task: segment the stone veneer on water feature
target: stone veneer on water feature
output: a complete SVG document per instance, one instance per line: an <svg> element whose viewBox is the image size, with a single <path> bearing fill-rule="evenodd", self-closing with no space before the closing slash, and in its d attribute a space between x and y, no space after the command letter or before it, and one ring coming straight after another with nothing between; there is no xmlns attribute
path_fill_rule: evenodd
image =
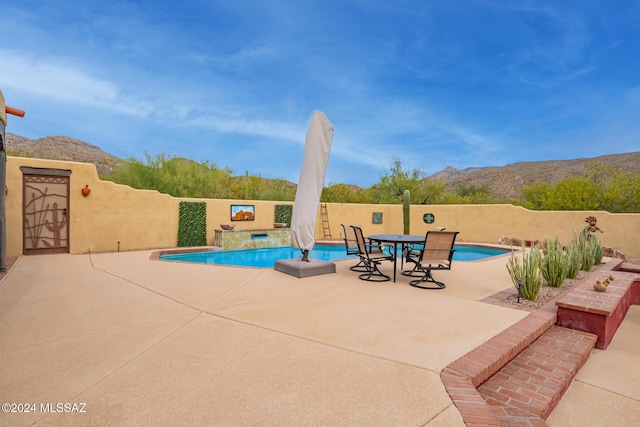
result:
<svg viewBox="0 0 640 427"><path fill-rule="evenodd" d="M219 247L223 250L234 250L277 247L286 246L290 246L290 236L288 228L276 228L272 229L225 230L215 229L214 245Z"/></svg>

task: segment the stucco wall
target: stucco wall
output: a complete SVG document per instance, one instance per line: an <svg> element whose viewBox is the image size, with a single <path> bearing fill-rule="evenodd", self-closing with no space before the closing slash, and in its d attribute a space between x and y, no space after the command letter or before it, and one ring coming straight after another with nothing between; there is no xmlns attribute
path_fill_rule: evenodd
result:
<svg viewBox="0 0 640 427"><path fill-rule="evenodd" d="M562 244L566 244L574 237L574 233L583 230L588 224L584 221L589 215L597 218L597 226L604 232L595 234L603 245L613 247L629 256L640 257L640 214L614 214L603 211L533 211L517 206L505 205L411 205L411 234L423 234L438 227L444 227L449 230L460 231L459 240L470 242L497 243L501 237L506 236L523 240L543 240L547 238L558 238ZM403 233L402 205L382 205L328 204L328 208L332 237L343 237L340 222L357 222L362 225L364 234L395 233ZM372 223L372 212L383 212L383 223L379 225ZM427 224L422 220L425 213L432 213L436 219L433 224ZM323 237L322 224L316 224L316 236Z"/></svg>
<svg viewBox="0 0 640 427"><path fill-rule="evenodd" d="M7 184L8 188L7 203L7 247L9 256L22 255L22 207L23 203L21 166L68 170L72 171L70 177L69 224L69 252L74 253L116 251L120 240L120 250L163 247L172 241L177 241L178 200L154 191L135 190L130 187L99 180L94 164L55 161L13 157L9 157L7 164ZM81 190L87 183L92 191L88 197L82 197Z"/></svg>
<svg viewBox="0 0 640 427"><path fill-rule="evenodd" d="M71 253L116 251L120 241L120 250L128 250L175 247L177 243L179 201L204 201L199 199L179 199L153 191L140 190L99 180L94 165L90 164L16 157L9 156L7 163L7 256L15 256L23 254L22 229L22 177L21 166L70 170L69 249ZM533 211L510 205L411 205L411 234L422 234L437 227L460 231L459 239L463 241L495 243L503 236L534 240L557 237L564 243L572 239L574 231L582 230L586 225L584 221L587 216L594 216L599 220L597 224L604 232L596 235L604 245L613 247L630 256L640 257L640 214L612 214L601 211ZM343 233L340 223L360 223L365 234L403 233L403 218L402 205L373 205L328 203L327 207L332 239L342 239ZM230 204L247 204L255 206L255 221L235 222L236 230L263 229L273 227L275 205L293 203L285 202L206 199L207 207L207 243L212 246L216 229L222 224L230 224ZM316 239L323 239L324 234L319 211L316 226ZM373 212L382 212L383 224L372 224ZM432 213L436 217L433 224L423 223L424 213ZM88 197L82 197L81 190L87 183L92 191Z"/></svg>

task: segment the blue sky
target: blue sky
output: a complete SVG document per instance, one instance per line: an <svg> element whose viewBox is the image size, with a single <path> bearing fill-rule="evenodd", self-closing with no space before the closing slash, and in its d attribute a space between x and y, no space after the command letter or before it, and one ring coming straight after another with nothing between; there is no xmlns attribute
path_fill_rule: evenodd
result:
<svg viewBox="0 0 640 427"><path fill-rule="evenodd" d="M307 127L313 110L322 110L336 127L325 184L346 183L367 187L379 181L397 157L405 169L418 169L428 176L447 167L503 166L514 162L581 158L640 150L640 2L611 0L524 1L484 0L427 1L337 0L134 1L87 2L83 0L23 0L4 3L0 8L0 26L4 35L0 50L0 87L9 106L26 110L25 118L10 116L7 131L33 139L59 134L84 140L117 156L144 159L144 153L178 155L230 168L236 173L298 181Z"/></svg>

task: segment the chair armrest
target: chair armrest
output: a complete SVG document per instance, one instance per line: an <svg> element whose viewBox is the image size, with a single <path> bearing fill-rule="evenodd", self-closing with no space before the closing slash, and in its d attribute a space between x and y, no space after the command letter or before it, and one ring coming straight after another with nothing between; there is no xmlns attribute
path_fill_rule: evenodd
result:
<svg viewBox="0 0 640 427"><path fill-rule="evenodd" d="M383 253L384 246L381 242L377 241L373 241L369 239L365 239L365 244L369 253Z"/></svg>

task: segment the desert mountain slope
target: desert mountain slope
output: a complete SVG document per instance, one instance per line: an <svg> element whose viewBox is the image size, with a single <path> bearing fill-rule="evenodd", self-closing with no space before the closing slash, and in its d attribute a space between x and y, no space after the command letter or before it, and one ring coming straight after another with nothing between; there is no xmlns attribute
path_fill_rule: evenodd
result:
<svg viewBox="0 0 640 427"><path fill-rule="evenodd" d="M14 154L19 156L28 157L57 160L63 160L90 163L94 163L99 174L110 174L115 166L122 161L119 158L103 151L100 148L86 142L69 137L63 136L51 136L38 139L32 140L10 133L6 133L7 150L9 154Z"/></svg>
<svg viewBox="0 0 640 427"><path fill-rule="evenodd" d="M600 165L617 167L640 175L640 152L607 155L593 158L585 158L570 160L560 160L529 162L523 162L493 167L471 167L461 170L449 167L429 177L446 180L448 189L453 190L460 186L489 188L494 196L506 200L520 199L522 188L526 185L543 182L553 184L570 177L584 176L586 164L593 161ZM121 160L114 156L89 143L65 136L53 136L32 140L10 133L6 133L8 154L16 154L21 156L47 159L76 161L95 164L100 174L109 174Z"/></svg>
<svg viewBox="0 0 640 427"><path fill-rule="evenodd" d="M519 198L523 187L527 185L544 182L553 184L570 177L579 177L584 176L587 170L585 166L591 162L595 162L599 165L619 168L640 175L640 152L606 155L593 158L585 158L570 160L558 160L516 163L498 167L472 168L461 170L448 167L430 177L447 180L447 189L454 189L460 185L480 187L488 187L496 197L507 199Z"/></svg>

